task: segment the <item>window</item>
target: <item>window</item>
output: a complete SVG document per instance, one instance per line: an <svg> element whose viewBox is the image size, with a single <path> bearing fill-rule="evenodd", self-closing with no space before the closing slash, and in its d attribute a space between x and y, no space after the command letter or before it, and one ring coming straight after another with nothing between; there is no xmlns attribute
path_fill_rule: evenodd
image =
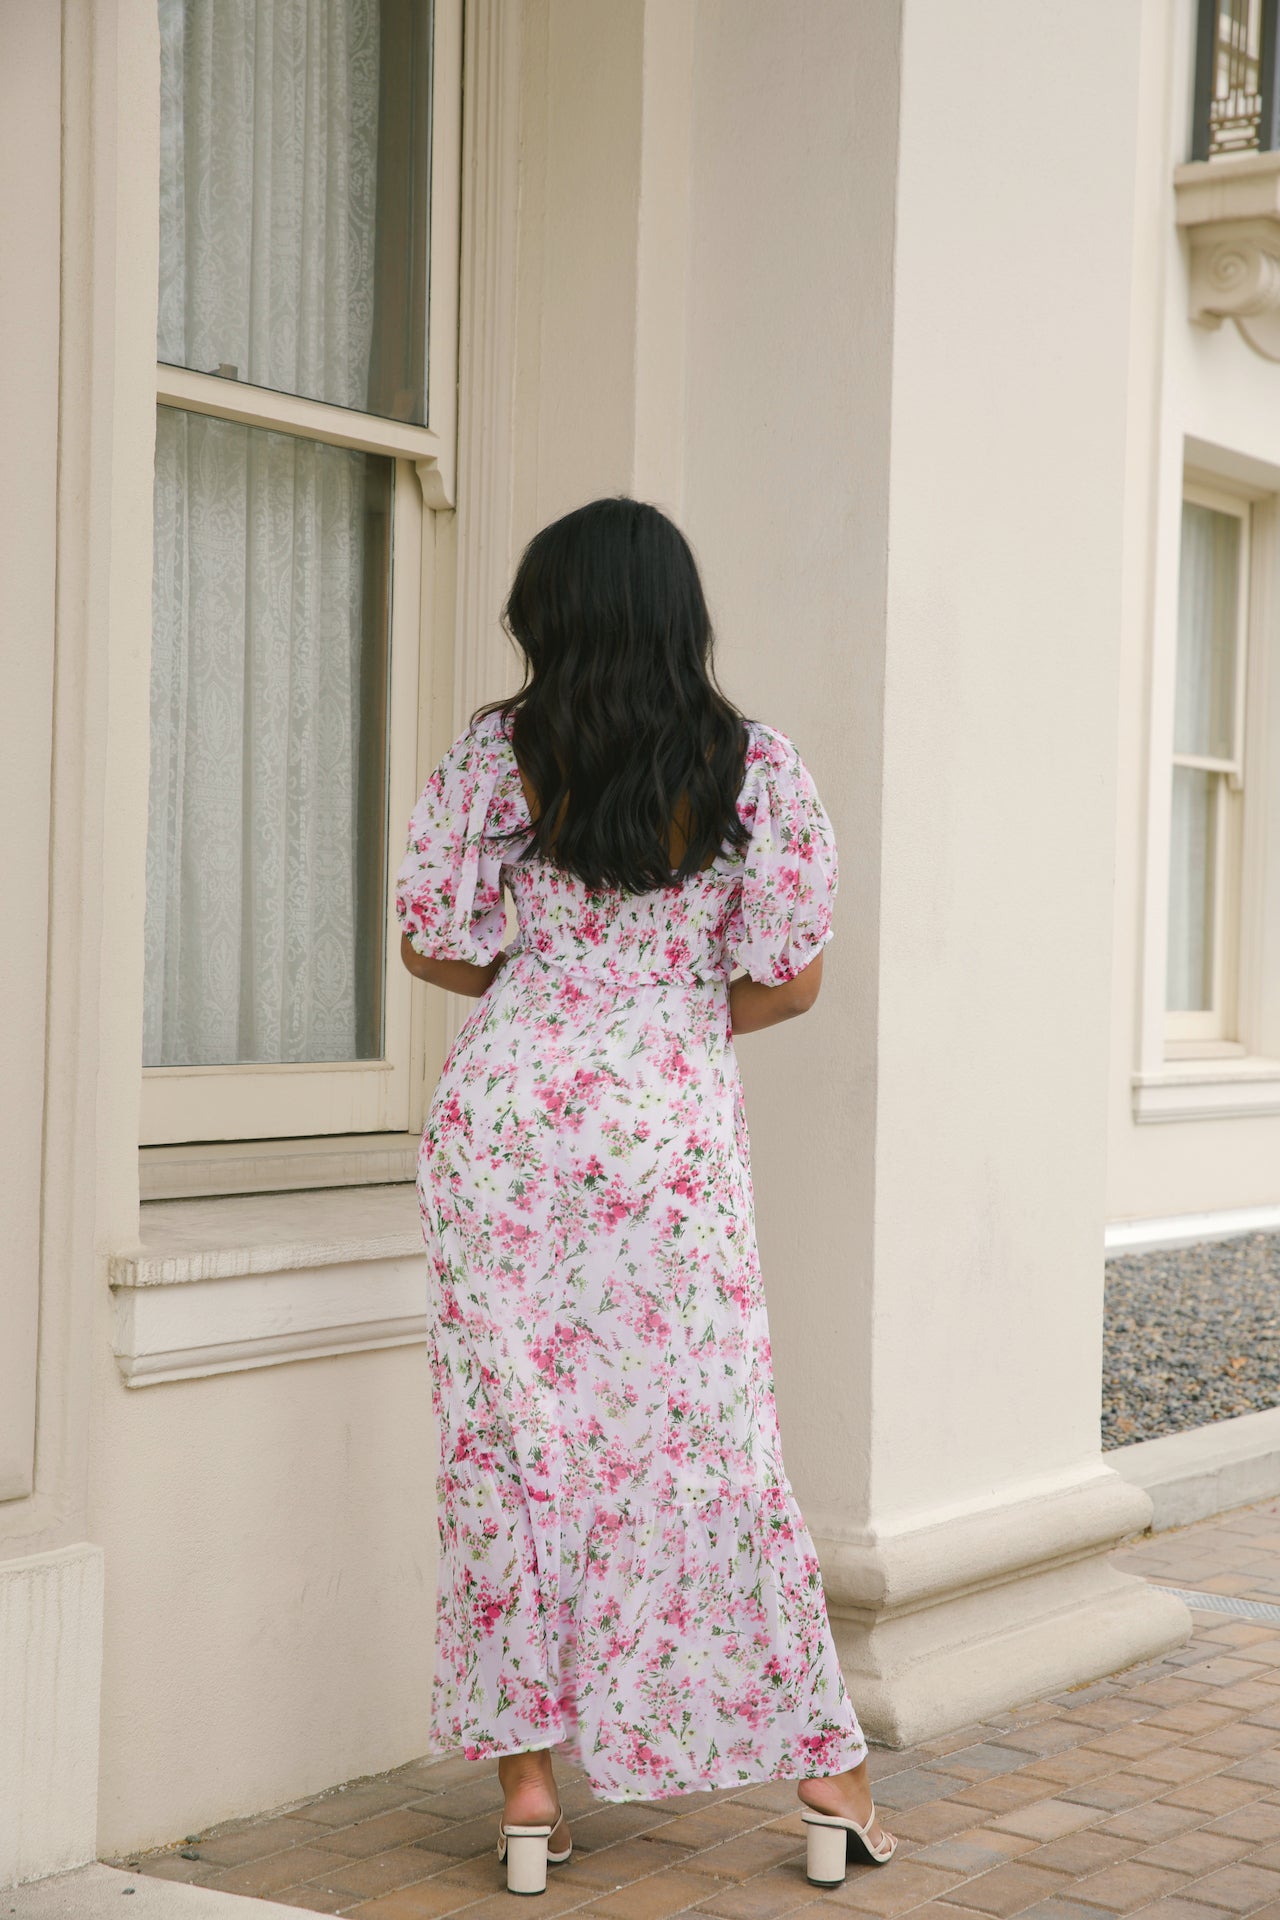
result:
<svg viewBox="0 0 1280 1920"><path fill-rule="evenodd" d="M397 840L417 794L422 517L452 424L448 286L456 252L457 160L436 136L441 86L458 82L460 7L434 0L159 0L162 93L150 792L146 879L143 1143L395 1131L411 1125L410 982L400 963L389 894Z"/></svg>
<svg viewBox="0 0 1280 1920"><path fill-rule="evenodd" d="M1209 488L1187 485L1182 508L1174 710L1166 976L1167 1042L1171 1054L1223 1051L1238 1044L1240 895L1244 821L1244 759L1247 613L1249 598L1250 511L1247 501Z"/></svg>

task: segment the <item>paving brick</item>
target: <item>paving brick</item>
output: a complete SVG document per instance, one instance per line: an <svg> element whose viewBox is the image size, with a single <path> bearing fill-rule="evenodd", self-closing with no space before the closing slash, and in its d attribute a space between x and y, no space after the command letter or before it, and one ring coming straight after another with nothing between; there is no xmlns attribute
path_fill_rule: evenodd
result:
<svg viewBox="0 0 1280 1920"><path fill-rule="evenodd" d="M1078 1832L1064 1835L1037 1847L1027 1864L1042 1866L1080 1876L1095 1872L1137 1852L1140 1842L1091 1828Z"/></svg>
<svg viewBox="0 0 1280 1920"><path fill-rule="evenodd" d="M951 1890L947 1902L1001 1919L1067 1890L1073 1885L1069 1874L1034 1867L1020 1860L991 1869Z"/></svg>
<svg viewBox="0 0 1280 1920"><path fill-rule="evenodd" d="M1169 1789L1159 1797L1170 1804L1197 1810L1209 1815L1223 1813L1258 1797L1259 1790L1256 1784L1237 1779L1230 1779L1219 1773Z"/></svg>
<svg viewBox="0 0 1280 1920"><path fill-rule="evenodd" d="M332 1790L300 1805L293 1811L308 1819L330 1827L345 1826L390 1808L403 1805L420 1796L402 1783L391 1785L367 1783Z"/></svg>
<svg viewBox="0 0 1280 1920"><path fill-rule="evenodd" d="M1061 1785L1076 1785L1089 1778L1095 1778L1120 1769L1115 1756L1102 1754L1084 1746L1080 1746L1030 1763L1023 1771L1029 1777L1036 1777Z"/></svg>
<svg viewBox="0 0 1280 1920"><path fill-rule="evenodd" d="M1146 1724L1156 1727L1165 1727L1193 1736L1204 1734L1233 1721L1236 1715L1229 1703L1225 1705L1219 1693L1211 1701L1194 1703L1181 1707L1169 1708L1155 1716Z"/></svg>
<svg viewBox="0 0 1280 1920"><path fill-rule="evenodd" d="M892 1775L876 1784L874 1791L876 1802L879 1807L896 1809L915 1806L945 1797L962 1784L956 1777L938 1772L926 1767L917 1767Z"/></svg>
<svg viewBox="0 0 1280 1920"><path fill-rule="evenodd" d="M1063 1717L1054 1718L1011 1729L994 1736L996 1744L1013 1748L1027 1754L1043 1757L1078 1745L1080 1737L1079 1728Z"/></svg>
<svg viewBox="0 0 1280 1920"><path fill-rule="evenodd" d="M1280 1744L1280 1735L1275 1728L1238 1721L1195 1738L1188 1744L1193 1748L1220 1755L1235 1756L1260 1754Z"/></svg>
<svg viewBox="0 0 1280 1920"><path fill-rule="evenodd" d="M1140 1863L1184 1873L1202 1874L1241 1856L1249 1851L1250 1841L1207 1831L1203 1826L1157 1843L1140 1851L1135 1857Z"/></svg>
<svg viewBox="0 0 1280 1920"><path fill-rule="evenodd" d="M215 1883L219 1890L257 1896L270 1895L275 1889L293 1886L310 1878L328 1873L334 1864L342 1864L340 1856L306 1846L287 1849L262 1859L249 1861L227 1868L218 1874Z"/></svg>
<svg viewBox="0 0 1280 1920"><path fill-rule="evenodd" d="M319 1838L326 1847L333 1844L328 1837L330 1829L322 1822L293 1816L283 1816L248 1825L238 1823L234 1829L218 1828L196 1842L201 1857L207 1861L228 1866L274 1854L283 1848Z"/></svg>
<svg viewBox="0 0 1280 1920"><path fill-rule="evenodd" d="M1143 1920L1221 1920L1222 1909L1202 1904L1186 1896L1175 1895L1155 1902L1142 1910Z"/></svg>
<svg viewBox="0 0 1280 1920"><path fill-rule="evenodd" d="M969 1805L961 1805L949 1798L933 1803L896 1812L892 1817L891 1831L903 1837L926 1843L974 1826L974 1808Z"/></svg>
<svg viewBox="0 0 1280 1920"><path fill-rule="evenodd" d="M1134 1840L1150 1842L1200 1825L1205 1817L1203 1810L1175 1806L1163 1799L1140 1804L1113 1814L1101 1823L1098 1830Z"/></svg>
<svg viewBox="0 0 1280 1920"><path fill-rule="evenodd" d="M691 1848L713 1847L747 1830L767 1824L768 1814L765 1809L747 1805L736 1799L676 1817L662 1826L661 1837L665 1842Z"/></svg>
<svg viewBox="0 0 1280 1920"><path fill-rule="evenodd" d="M1064 1895L1042 1901L1022 1911L1019 1920L1097 1920L1101 1910L1084 1904Z"/></svg>
<svg viewBox="0 0 1280 1920"><path fill-rule="evenodd" d="M706 1894L706 1880L685 1871L670 1871L624 1886L618 1891L592 1900L593 1911L612 1920L664 1920L666 1916L691 1905Z"/></svg>
<svg viewBox="0 0 1280 1920"><path fill-rule="evenodd" d="M447 1828L449 1823L440 1816L417 1811L404 1807L392 1809L346 1828L317 1830L327 1833L323 1845L330 1850L351 1857L378 1853L424 1839Z"/></svg>
<svg viewBox="0 0 1280 1920"><path fill-rule="evenodd" d="M954 1791L949 1797L959 1804L965 1804L994 1813L1001 1813L1045 1797L1046 1785L1041 1776L1029 1771L976 1782L970 1786Z"/></svg>
<svg viewBox="0 0 1280 1920"><path fill-rule="evenodd" d="M274 1904L298 1907L307 1911L333 1914L341 1912L363 1911L363 1907L352 1909L350 1894L335 1892L327 1892L314 1884L304 1883L301 1887L281 1889L273 1892L270 1897Z"/></svg>
<svg viewBox="0 0 1280 1920"><path fill-rule="evenodd" d="M597 1812L573 1820L572 1835L575 1852L596 1851L624 1840L670 1828L679 1817L673 1806L668 1813L633 1803L618 1803Z"/></svg>
<svg viewBox="0 0 1280 1920"><path fill-rule="evenodd" d="M1027 1755L1016 1748L991 1741L983 1741L953 1751L946 1756L945 1769L961 1778L970 1781L1014 1771L1026 1763Z"/></svg>
<svg viewBox="0 0 1280 1920"><path fill-rule="evenodd" d="M1077 1830L1094 1822L1099 1816L1096 1808L1059 1798L1046 1798L999 1815L990 1823L992 1827L1039 1841L1047 1841Z"/></svg>
<svg viewBox="0 0 1280 1920"><path fill-rule="evenodd" d="M1224 1777L1268 1787L1280 1787L1280 1754L1270 1753L1256 1755L1246 1760L1230 1765L1224 1769Z"/></svg>
<svg viewBox="0 0 1280 1920"><path fill-rule="evenodd" d="M1139 1721L1101 1733L1093 1734L1081 1744L1084 1750L1117 1757L1122 1760L1138 1759L1178 1742L1177 1730L1152 1725L1152 1721Z"/></svg>
<svg viewBox="0 0 1280 1920"><path fill-rule="evenodd" d="M887 1867L871 1866L851 1868L843 1885L829 1891L822 1903L826 1907L838 1907L885 1916L895 1915L936 1900L943 1891L965 1884L955 1874L919 1865L913 1860L894 1860Z"/></svg>
<svg viewBox="0 0 1280 1920"><path fill-rule="evenodd" d="M364 1899L383 1894L427 1877L439 1862L411 1844L375 1854L338 1860L314 1876L325 1886L349 1892L352 1897Z"/></svg>
<svg viewBox="0 0 1280 1920"><path fill-rule="evenodd" d="M1206 1827L1206 1831L1244 1839L1260 1844L1280 1839L1280 1804L1265 1800L1257 1800L1240 1806L1216 1818Z"/></svg>
<svg viewBox="0 0 1280 1920"><path fill-rule="evenodd" d="M731 1840L690 1855L685 1862L688 1871L724 1879L741 1880L779 1865L784 1860L794 1857L805 1848L806 1842L803 1836L758 1829L741 1833Z"/></svg>
<svg viewBox="0 0 1280 1920"><path fill-rule="evenodd" d="M1187 1875L1127 1860L1075 1881L1072 1890L1072 1898L1113 1913L1126 1913L1171 1893L1186 1884Z"/></svg>
<svg viewBox="0 0 1280 1920"><path fill-rule="evenodd" d="M1000 1832L988 1827L975 1827L917 1849L910 1857L918 1863L968 1875L984 1872L1034 1848L1036 1843L1022 1835Z"/></svg>
<svg viewBox="0 0 1280 1920"><path fill-rule="evenodd" d="M1161 1780L1177 1783L1198 1778L1217 1771L1223 1764L1223 1756L1204 1750L1196 1745L1181 1745L1146 1755L1140 1764L1143 1773Z"/></svg>
<svg viewBox="0 0 1280 1920"><path fill-rule="evenodd" d="M446 1887L434 1880L420 1882L392 1893L352 1905L349 1896L341 1896L346 1910L358 1916L358 1920L443 1920L443 1916L458 1910L463 1901L473 1905L473 1897L454 1888Z"/></svg>
<svg viewBox="0 0 1280 1920"><path fill-rule="evenodd" d="M596 1852L576 1854L573 1863L575 1879L584 1884L584 1899L591 1898L594 1906L602 1904L592 1896L592 1888L613 1890L666 1868L684 1869L689 1857L687 1849L668 1844L660 1840L639 1837Z"/></svg>
<svg viewBox="0 0 1280 1920"><path fill-rule="evenodd" d="M526 1920L528 1912L527 1897L508 1893L504 1888L463 1909L469 1920ZM550 1915L576 1909L581 1903L581 1893L557 1881L549 1881L546 1891L538 1897L540 1914ZM364 1908L356 1908L355 1913L362 1913Z"/></svg>
<svg viewBox="0 0 1280 1920"><path fill-rule="evenodd" d="M1118 1810L1159 1796L1169 1783L1144 1773L1116 1771L1101 1778L1064 1789L1060 1797L1068 1801L1108 1811Z"/></svg>
<svg viewBox="0 0 1280 1920"><path fill-rule="evenodd" d="M1193 1897L1199 1902L1240 1914L1248 1913L1260 1906L1280 1899L1280 1874L1240 1863L1218 1869L1193 1881Z"/></svg>
<svg viewBox="0 0 1280 1920"><path fill-rule="evenodd" d="M1219 1690L1213 1697L1224 1706L1250 1711L1275 1705L1280 1681L1280 1675L1266 1674L1253 1681Z"/></svg>
<svg viewBox="0 0 1280 1920"><path fill-rule="evenodd" d="M720 1916L720 1920L780 1920L781 1916L815 1905L822 1897L821 1891L811 1886L799 1870L779 1868L759 1875L745 1882L718 1884L695 1904L694 1912Z"/></svg>

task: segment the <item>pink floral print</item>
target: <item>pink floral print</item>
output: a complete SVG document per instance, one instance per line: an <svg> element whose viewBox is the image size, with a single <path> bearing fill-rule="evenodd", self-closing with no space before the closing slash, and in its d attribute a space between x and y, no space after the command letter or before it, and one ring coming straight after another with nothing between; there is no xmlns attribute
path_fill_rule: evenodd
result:
<svg viewBox="0 0 1280 1920"><path fill-rule="evenodd" d="M529 820L505 717L492 713L466 730L433 771L412 814L395 896L398 921L419 953L482 963L495 957L505 934L504 884L514 898L518 931L508 960L458 1032L435 1091L418 1151L417 1189L428 1257L430 1348L437 1433L440 1561L431 1729L436 1746L479 1757L549 1746L578 1762L602 1799L648 1799L720 1786L833 1773L858 1764L868 1750L836 1658L815 1551L784 1469L774 1401L768 1323L756 1245L747 1125L727 1003L734 964L770 984L793 978L829 939L838 868L832 827L798 751L782 733L753 721L738 807L751 841L685 881L641 895L597 890L496 836Z"/></svg>

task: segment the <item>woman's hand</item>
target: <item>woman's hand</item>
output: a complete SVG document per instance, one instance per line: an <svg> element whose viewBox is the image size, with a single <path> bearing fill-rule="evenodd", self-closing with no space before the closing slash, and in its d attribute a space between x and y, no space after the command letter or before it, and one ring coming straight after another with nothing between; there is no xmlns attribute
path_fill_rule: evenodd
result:
<svg viewBox="0 0 1280 1920"><path fill-rule="evenodd" d="M447 990L476 999L486 992L511 955L503 948L490 963L476 964L459 960L429 958L421 955L402 931L401 944L402 963L416 977Z"/></svg>
<svg viewBox="0 0 1280 1920"><path fill-rule="evenodd" d="M775 986L755 981L745 973L730 981L729 997L731 1030L735 1034L756 1031L796 1016L808 1010L817 998L821 983L823 954L821 949L813 960L789 981Z"/></svg>

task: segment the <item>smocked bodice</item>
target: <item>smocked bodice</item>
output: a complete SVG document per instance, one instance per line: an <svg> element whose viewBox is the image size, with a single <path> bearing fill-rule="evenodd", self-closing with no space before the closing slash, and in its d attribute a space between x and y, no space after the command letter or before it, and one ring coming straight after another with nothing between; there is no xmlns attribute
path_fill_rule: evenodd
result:
<svg viewBox="0 0 1280 1920"><path fill-rule="evenodd" d="M771 985L789 979L807 965L829 937L838 874L834 834L809 772L788 737L761 722L748 722L748 748L737 810L751 836L744 850L722 850L708 868L672 885L641 893L592 889L545 857L517 858L531 819L511 745L509 717L493 712L461 734L433 772L410 818L407 849L396 884L396 913L412 945L426 956L483 962L495 957L506 935L504 884L515 902L518 931L514 944L559 967L627 984L692 983L726 979L736 965Z"/></svg>

